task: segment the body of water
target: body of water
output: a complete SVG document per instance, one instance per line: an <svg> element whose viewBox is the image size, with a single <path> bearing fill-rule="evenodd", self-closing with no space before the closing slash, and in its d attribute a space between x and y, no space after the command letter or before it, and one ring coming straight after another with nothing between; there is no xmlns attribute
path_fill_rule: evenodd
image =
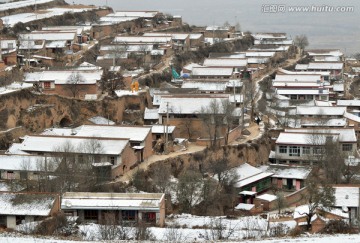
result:
<svg viewBox="0 0 360 243"><path fill-rule="evenodd" d="M240 23L242 30L254 32L285 32L292 37L299 34L307 34L310 44L309 48L337 48L349 54L360 52L360 26L358 22L360 10L360 0L304 0L300 1L296 0L183 0L179 1L171 0L76 0L67 2L79 4L107 5L111 7L115 10L157 10L174 15L182 15L183 21L193 25L223 25L226 21L231 24Z"/></svg>

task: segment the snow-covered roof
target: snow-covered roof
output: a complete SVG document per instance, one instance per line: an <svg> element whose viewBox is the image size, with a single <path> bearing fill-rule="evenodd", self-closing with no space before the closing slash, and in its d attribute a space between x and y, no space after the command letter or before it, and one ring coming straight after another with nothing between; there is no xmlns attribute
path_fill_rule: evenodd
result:
<svg viewBox="0 0 360 243"><path fill-rule="evenodd" d="M70 82L72 78L71 77L75 75L78 75L80 80L77 84L81 85L82 84L95 84L101 79L103 72L103 70L97 69L95 70L73 70L51 71L46 71L29 73L25 73L24 82L33 82L50 81L54 81L56 85L57 84L66 84Z"/></svg>
<svg viewBox="0 0 360 243"><path fill-rule="evenodd" d="M115 122L112 121L104 117L100 116L95 116L93 117L88 119L88 120L96 125L115 125Z"/></svg>
<svg viewBox="0 0 360 243"><path fill-rule="evenodd" d="M43 31L35 31L33 32L24 34L20 34L19 37L21 39L25 41L29 39L32 40L37 40L56 41L63 41L74 40L76 36L76 31L70 32L59 32L53 31L55 32Z"/></svg>
<svg viewBox="0 0 360 243"><path fill-rule="evenodd" d="M298 64L295 66L295 70L307 70L309 65L307 64Z"/></svg>
<svg viewBox="0 0 360 243"><path fill-rule="evenodd" d="M89 11L94 9L96 7L89 7L77 8L59 7L46 9L46 11L40 11L36 12L34 11L25 13L21 13L12 15L8 15L1 18L5 24L11 27L20 22L25 23L27 23L33 21L42 19L49 18L56 16L64 15L65 13L70 12L75 13L73 12L79 13L85 11ZM0 9L1 9L7 4L0 4ZM35 0L36 3L42 1L46 1L44 0ZM28 1L19 1L15 3L19 3L26 2ZM32 4L34 5L34 0L30 0L33 2ZM76 29L75 32L76 34Z"/></svg>
<svg viewBox="0 0 360 243"><path fill-rule="evenodd" d="M285 39L287 38L286 33L255 33L257 34L253 34L251 35L255 38L254 39L258 40L271 39Z"/></svg>
<svg viewBox="0 0 360 243"><path fill-rule="evenodd" d="M302 116L310 115L327 116L343 116L346 111L346 107L333 107L325 106L327 107L313 106L297 106L296 109L296 114Z"/></svg>
<svg viewBox="0 0 360 243"><path fill-rule="evenodd" d="M89 137L80 137L72 136L74 137L64 136L26 136L24 140L21 144L20 149L27 152L47 152L51 153L56 152L57 148L61 150L61 146L67 143L71 144L74 153L81 153L88 154L93 152L96 153L96 151L86 151L86 144L92 143L92 141L97 140L101 145L102 149L101 154L106 155L118 155L122 153L122 152L128 144L130 140L124 139L104 139Z"/></svg>
<svg viewBox="0 0 360 243"><path fill-rule="evenodd" d="M154 134L163 134L166 130L166 126L162 125L152 125L151 128L151 132ZM176 127L177 126L168 126L168 130L167 128L168 133L173 133Z"/></svg>
<svg viewBox="0 0 360 243"><path fill-rule="evenodd" d="M296 219L302 218L307 216L306 214L310 213L309 212L309 205L302 205L295 208L293 218ZM344 212L340 209L332 208L320 208L322 207L318 208L324 211L341 217L346 219L347 218L349 217L349 214ZM311 219L311 223L312 222L318 217L316 213Z"/></svg>
<svg viewBox="0 0 360 243"><path fill-rule="evenodd" d="M47 171L52 172L56 170L58 165L51 158L42 156L17 155L12 155L9 154L5 155L0 155L0 170L11 171L27 171L40 172Z"/></svg>
<svg viewBox="0 0 360 243"><path fill-rule="evenodd" d="M276 144L293 145L322 145L326 143L327 136L331 136L334 142L335 141L336 141L339 136L335 134L328 134L330 135L324 134L316 134L314 130L314 135L309 133L303 133L299 132L281 132L279 136L276 141Z"/></svg>
<svg viewBox="0 0 360 243"><path fill-rule="evenodd" d="M291 45L293 44L293 40L255 40L254 43L256 45Z"/></svg>
<svg viewBox="0 0 360 243"><path fill-rule="evenodd" d="M219 92L223 92L226 90L227 86L227 81L222 81L218 82L214 81L205 81L207 80L202 81L184 80L182 84L181 88L195 88L201 91L208 91Z"/></svg>
<svg viewBox="0 0 360 243"><path fill-rule="evenodd" d="M150 132L152 128L141 126L124 126L102 125L83 125L74 129L68 129L68 132L65 132L65 136L69 136L69 133L72 133L72 137L84 137L89 138L93 137L104 138L125 139L129 139L131 141L144 141ZM63 136L64 132L64 129L53 128L52 131L54 133L58 136Z"/></svg>
<svg viewBox="0 0 360 243"><path fill-rule="evenodd" d="M144 116L144 120L158 120L159 118L158 109L153 109L145 108Z"/></svg>
<svg viewBox="0 0 360 243"><path fill-rule="evenodd" d="M182 68L184 69L192 71L193 68L196 67L203 67L199 64L195 63L192 63L188 64Z"/></svg>
<svg viewBox="0 0 360 243"><path fill-rule="evenodd" d="M305 144L309 144L309 138L311 138L312 134L325 134L324 139L324 143L325 141L325 136L330 135L334 137L335 140L337 136L339 140L339 142L357 142L355 131L353 128L317 128L313 129L309 128L301 128L293 129L289 128L284 130L286 131L282 133L281 133L276 143L291 143L302 142ZM284 136L280 139L281 135L284 134ZM296 138L296 135L298 135L298 138ZM289 137L294 136L291 138Z"/></svg>
<svg viewBox="0 0 360 243"><path fill-rule="evenodd" d="M275 54L275 52L260 52L252 51L249 51L245 52L246 57L273 57Z"/></svg>
<svg viewBox="0 0 360 243"><path fill-rule="evenodd" d="M333 90L336 92L343 92L345 91L345 87L344 83L334 83L333 86Z"/></svg>
<svg viewBox="0 0 360 243"><path fill-rule="evenodd" d="M339 57L343 56L343 53L338 49L309 49L311 50L306 50L309 56L330 56Z"/></svg>
<svg viewBox="0 0 360 243"><path fill-rule="evenodd" d="M235 210L243 210L248 211L254 208L255 206L256 205L252 204L239 203L235 208Z"/></svg>
<svg viewBox="0 0 360 243"><path fill-rule="evenodd" d="M67 192L62 196L61 205L61 210L80 209L85 209L120 210L145 210L160 211L161 202L164 200L165 195L160 193L103 193L71 192Z"/></svg>
<svg viewBox="0 0 360 243"><path fill-rule="evenodd" d="M277 90L276 88L276 93L280 95L329 95L329 90L327 89L322 88L314 89L282 89L278 88Z"/></svg>
<svg viewBox="0 0 360 243"><path fill-rule="evenodd" d="M129 17L146 18L152 18L158 14L160 12L156 11L116 11L116 12L109 14L106 16L123 17Z"/></svg>
<svg viewBox="0 0 360 243"><path fill-rule="evenodd" d="M245 163L241 165L230 170L234 170L236 174L238 179L234 186L238 188L243 187L257 181L271 176L272 174L273 173L263 172L258 168L254 167L247 163Z"/></svg>
<svg viewBox="0 0 360 243"><path fill-rule="evenodd" d="M206 27L206 31L229 31L230 29L230 27L228 26L218 26L212 25L214 26L208 26Z"/></svg>
<svg viewBox="0 0 360 243"><path fill-rule="evenodd" d="M313 70L340 70L342 69L344 64L342 63L337 63L335 62L331 63L327 63L315 62L313 63L309 63L308 68L306 69Z"/></svg>
<svg viewBox="0 0 360 243"><path fill-rule="evenodd" d="M360 106L360 100L337 100L337 106L356 106L354 107Z"/></svg>
<svg viewBox="0 0 360 243"><path fill-rule="evenodd" d="M250 64L264 64L269 62L270 60L269 58L265 57L260 58L260 57L257 58L253 57L249 57L251 58L247 58L247 63Z"/></svg>
<svg viewBox="0 0 360 243"><path fill-rule="evenodd" d="M54 0L25 0L23 1L13 1L8 3L4 3L0 5L0 11L4 11L12 9L21 8L37 4L42 4L51 2Z"/></svg>
<svg viewBox="0 0 360 243"><path fill-rule="evenodd" d="M188 38L189 36L189 34L185 33L170 33L154 32L148 32L143 34L143 36L149 37L150 36L154 37L163 36L170 37L174 40L184 40Z"/></svg>
<svg viewBox="0 0 360 243"><path fill-rule="evenodd" d="M291 71L280 68L278 70L279 73L291 75L314 75L329 76L330 74L330 72L328 71L297 71ZM307 64L297 64L300 65L306 65L307 68Z"/></svg>
<svg viewBox="0 0 360 243"><path fill-rule="evenodd" d="M304 127L345 127L347 123L346 118L334 118L330 119L326 118L327 119L319 118L302 118L301 121L301 126Z"/></svg>
<svg viewBox="0 0 360 243"><path fill-rule="evenodd" d="M335 191L334 195L335 197L335 202L334 206L337 207L354 207L358 208L360 206L359 203L360 198L359 196L360 188L357 186L336 186L336 185L333 187Z"/></svg>
<svg viewBox="0 0 360 243"><path fill-rule="evenodd" d="M41 40L40 43L37 43L33 40L19 40L20 43L19 48L21 50L26 50L30 49L33 50L39 50L43 48L44 48L45 44L45 40Z"/></svg>
<svg viewBox="0 0 360 243"><path fill-rule="evenodd" d="M45 45L46 48L65 48L67 45L67 41L65 40L57 40L55 41L50 41L47 43Z"/></svg>
<svg viewBox="0 0 360 243"><path fill-rule="evenodd" d="M344 117L350 120L352 120L356 122L359 122L360 124L360 117L351 113L345 112L344 115Z"/></svg>
<svg viewBox="0 0 360 243"><path fill-rule="evenodd" d="M292 75L284 74L277 74L274 80L272 81L277 82L314 82L322 80L321 75L317 75L301 74Z"/></svg>
<svg viewBox="0 0 360 243"><path fill-rule="evenodd" d="M198 34L194 33L195 34L190 34L189 37L191 39L199 39L204 36L202 35L204 34L198 33Z"/></svg>
<svg viewBox="0 0 360 243"><path fill-rule="evenodd" d="M247 59L243 59L227 58L208 58L206 59L205 59L203 64L204 66L213 67L246 67L248 62L247 63Z"/></svg>
<svg viewBox="0 0 360 243"><path fill-rule="evenodd" d="M336 56L315 56L314 59L315 62L337 62L341 61L341 58Z"/></svg>
<svg viewBox="0 0 360 243"><path fill-rule="evenodd" d="M159 109L159 114L166 114L168 109L170 114L200 114L203 107L204 108L208 108L211 103L214 100L221 104L221 102L229 99L229 95L217 96L186 96L182 97L176 96L170 97L172 96L162 96ZM222 113L221 109L219 112Z"/></svg>
<svg viewBox="0 0 360 243"><path fill-rule="evenodd" d="M304 180L307 178L310 173L312 169L308 167L300 166L296 166L278 165L274 165L270 164L272 165L260 167L264 171L273 173L272 177L275 178L293 179L297 179Z"/></svg>
<svg viewBox="0 0 360 243"><path fill-rule="evenodd" d="M193 67L192 70L192 75L195 76L223 76L230 77L233 73L233 68L231 67L222 67L224 68L218 67Z"/></svg>
<svg viewBox="0 0 360 243"><path fill-rule="evenodd" d="M118 36L114 38L113 43L168 43L171 41L171 37L163 36L158 37L154 36L149 37L143 36Z"/></svg>
<svg viewBox="0 0 360 243"><path fill-rule="evenodd" d="M273 87L280 88L316 88L323 88L325 83L320 83L315 81L313 82L273 82ZM328 88L327 86L326 88Z"/></svg>
<svg viewBox="0 0 360 243"><path fill-rule="evenodd" d="M10 93L24 89L32 88L34 86L31 84L18 82L14 82L9 85L1 87L0 88L0 95Z"/></svg>
<svg viewBox="0 0 360 243"><path fill-rule="evenodd" d="M123 51L130 52L144 52L144 51L148 52L152 50L153 50L153 45L143 44L134 44L125 46L123 45L118 44L114 44L112 45L103 45L100 47L100 51L108 51L119 52Z"/></svg>
<svg viewBox="0 0 360 243"><path fill-rule="evenodd" d="M254 47L249 48L249 50L254 51L258 51L275 52L282 52L287 51L289 50L289 46L285 46L269 47L261 47L261 48L257 46L252 46Z"/></svg>
<svg viewBox="0 0 360 243"><path fill-rule="evenodd" d="M30 193L10 193L6 192L4 193L0 193L0 215L16 215L39 216L50 216L50 213L58 196L54 194L43 194L38 193L34 194Z"/></svg>
<svg viewBox="0 0 360 243"><path fill-rule="evenodd" d="M277 196L270 194L263 194L261 195L256 197L256 199L258 199L270 202L276 200L277 198Z"/></svg>
<svg viewBox="0 0 360 243"><path fill-rule="evenodd" d="M91 29L91 26L83 25L84 26L79 25L77 26L52 26L42 27L42 30L45 31L54 31L67 32L69 30L76 30L77 34L79 35L83 32L87 30Z"/></svg>

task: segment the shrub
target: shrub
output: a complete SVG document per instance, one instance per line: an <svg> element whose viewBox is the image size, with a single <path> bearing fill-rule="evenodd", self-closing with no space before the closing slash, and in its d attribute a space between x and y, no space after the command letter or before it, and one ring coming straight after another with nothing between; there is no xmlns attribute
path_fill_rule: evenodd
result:
<svg viewBox="0 0 360 243"><path fill-rule="evenodd" d="M326 234L336 234L340 233L345 234L352 233L352 230L349 224L346 222L342 220L330 220L325 226L321 232L321 233Z"/></svg>

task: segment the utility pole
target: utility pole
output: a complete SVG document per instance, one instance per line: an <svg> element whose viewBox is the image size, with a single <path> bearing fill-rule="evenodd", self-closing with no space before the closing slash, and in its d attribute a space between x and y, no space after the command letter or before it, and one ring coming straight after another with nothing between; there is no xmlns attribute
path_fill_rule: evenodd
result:
<svg viewBox="0 0 360 243"><path fill-rule="evenodd" d="M28 45L27 56L27 69L29 69L30 65L30 38L28 35L28 43L27 47Z"/></svg>
<svg viewBox="0 0 360 243"><path fill-rule="evenodd" d="M166 128L165 139L165 154L168 154L168 128L169 112L169 102L167 102L167 106L166 107L167 111L166 120L166 126L165 130Z"/></svg>

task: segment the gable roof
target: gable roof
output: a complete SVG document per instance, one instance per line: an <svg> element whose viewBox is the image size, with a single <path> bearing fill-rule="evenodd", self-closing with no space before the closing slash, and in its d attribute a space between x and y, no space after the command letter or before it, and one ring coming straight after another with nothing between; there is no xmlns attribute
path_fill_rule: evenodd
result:
<svg viewBox="0 0 360 243"><path fill-rule="evenodd" d="M233 73L233 68L231 67L194 67L193 66L191 75L194 76L231 76Z"/></svg>
<svg viewBox="0 0 360 243"><path fill-rule="evenodd" d="M303 180L307 178L310 173L312 169L310 167L298 166L277 165L276 165L270 164L271 165L261 167L262 170L268 172L273 173L272 177L275 178L295 179L299 179Z"/></svg>
<svg viewBox="0 0 360 243"><path fill-rule="evenodd" d="M213 67L246 67L248 62L247 63L247 59L226 58L225 58L209 58L205 59L203 64L204 66Z"/></svg>
<svg viewBox="0 0 360 243"><path fill-rule="evenodd" d="M254 182L271 176L274 173L264 172L258 168L254 167L247 163L245 163L241 165L230 170L236 171L235 172L238 177L238 181L237 181L234 186L238 188L241 187L245 186Z"/></svg>
<svg viewBox="0 0 360 243"><path fill-rule="evenodd" d="M360 205L359 204L360 197L359 196L360 189L359 186L338 186L336 185L333 187L335 191L334 195L335 197L335 202L334 206L337 207L357 207L357 209Z"/></svg>

